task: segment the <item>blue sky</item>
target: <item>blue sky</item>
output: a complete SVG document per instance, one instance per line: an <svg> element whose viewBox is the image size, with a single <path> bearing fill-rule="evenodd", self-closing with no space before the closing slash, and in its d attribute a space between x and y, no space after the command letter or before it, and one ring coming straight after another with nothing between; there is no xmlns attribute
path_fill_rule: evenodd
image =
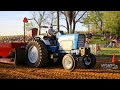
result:
<svg viewBox="0 0 120 90"><path fill-rule="evenodd" d="M25 17L29 17L27 18L31 17L31 12L29 11L0 11L0 35L12 35L23 34L23 18Z"/></svg>
<svg viewBox="0 0 120 90"><path fill-rule="evenodd" d="M0 35L4 36L9 35L19 35L23 34L23 29L24 31L23 26L23 19L24 17L31 18L32 17L31 13L32 15L31 11L0 11ZM84 27L80 27L83 26L79 24L79 25L76 26L76 29L86 30L86 28ZM63 29L62 27L61 29Z"/></svg>

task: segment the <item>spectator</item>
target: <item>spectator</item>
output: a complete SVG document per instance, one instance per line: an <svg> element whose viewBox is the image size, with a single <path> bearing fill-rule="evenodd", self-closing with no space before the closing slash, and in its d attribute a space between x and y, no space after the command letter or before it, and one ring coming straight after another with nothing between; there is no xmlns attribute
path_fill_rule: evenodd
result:
<svg viewBox="0 0 120 90"><path fill-rule="evenodd" d="M101 53L100 44L97 44L96 46L96 50L97 54L100 54Z"/></svg>
<svg viewBox="0 0 120 90"><path fill-rule="evenodd" d="M116 47L116 41L115 37L113 37L112 42L112 47Z"/></svg>

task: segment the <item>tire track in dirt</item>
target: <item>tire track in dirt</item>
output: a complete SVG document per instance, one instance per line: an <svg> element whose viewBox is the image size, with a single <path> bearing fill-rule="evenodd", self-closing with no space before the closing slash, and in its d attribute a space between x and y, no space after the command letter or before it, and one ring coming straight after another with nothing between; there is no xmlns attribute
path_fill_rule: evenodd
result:
<svg viewBox="0 0 120 90"><path fill-rule="evenodd" d="M97 68L91 69L87 69L77 68L72 72L71 72L64 70L62 66L44 67L46 68L33 68L22 66L17 66L17 67L13 65L5 64L0 63L0 78L3 79L120 79L120 70L109 70L95 69Z"/></svg>
<svg viewBox="0 0 120 90"><path fill-rule="evenodd" d="M85 74L95 77L96 80L97 78L99 79L103 78L101 79L120 79L120 71L118 70L106 70L94 69L96 70L92 69L86 69L88 70L83 69L79 69L79 71L78 69L76 73L81 72L83 73L81 74Z"/></svg>

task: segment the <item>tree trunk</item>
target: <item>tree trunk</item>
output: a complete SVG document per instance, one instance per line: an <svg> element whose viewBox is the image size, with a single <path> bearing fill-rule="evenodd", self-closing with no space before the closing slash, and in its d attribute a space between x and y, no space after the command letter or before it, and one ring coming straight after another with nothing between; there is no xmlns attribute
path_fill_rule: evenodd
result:
<svg viewBox="0 0 120 90"><path fill-rule="evenodd" d="M119 37L120 35L120 30L119 32L120 28L119 21L117 23L117 33L116 33Z"/></svg>
<svg viewBox="0 0 120 90"><path fill-rule="evenodd" d="M73 32L71 33L75 33L75 29L76 23L74 18L73 21Z"/></svg>
<svg viewBox="0 0 120 90"><path fill-rule="evenodd" d="M57 30L59 33L59 11L57 11Z"/></svg>
<svg viewBox="0 0 120 90"><path fill-rule="evenodd" d="M68 34L69 32L69 24L67 18L66 18L67 30Z"/></svg>
<svg viewBox="0 0 120 90"><path fill-rule="evenodd" d="M70 29L69 30L69 34L71 34L72 30L72 24L73 23L69 24Z"/></svg>
<svg viewBox="0 0 120 90"><path fill-rule="evenodd" d="M101 31L104 31L102 30L103 26L102 19L101 22Z"/></svg>
<svg viewBox="0 0 120 90"><path fill-rule="evenodd" d="M38 29L38 35L42 34L41 33L41 26L39 26Z"/></svg>
<svg viewBox="0 0 120 90"><path fill-rule="evenodd" d="M73 16L73 11L66 11L67 17L67 19L69 23L69 34L71 34L72 28Z"/></svg>

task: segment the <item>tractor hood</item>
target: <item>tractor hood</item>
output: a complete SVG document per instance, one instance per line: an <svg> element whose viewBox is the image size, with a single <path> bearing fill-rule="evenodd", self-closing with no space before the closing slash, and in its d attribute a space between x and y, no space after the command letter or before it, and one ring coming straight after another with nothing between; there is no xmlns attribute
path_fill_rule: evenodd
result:
<svg viewBox="0 0 120 90"><path fill-rule="evenodd" d="M59 50L68 50L77 49L78 47L78 40L79 34L70 34L66 35L60 35L58 38L58 42Z"/></svg>

